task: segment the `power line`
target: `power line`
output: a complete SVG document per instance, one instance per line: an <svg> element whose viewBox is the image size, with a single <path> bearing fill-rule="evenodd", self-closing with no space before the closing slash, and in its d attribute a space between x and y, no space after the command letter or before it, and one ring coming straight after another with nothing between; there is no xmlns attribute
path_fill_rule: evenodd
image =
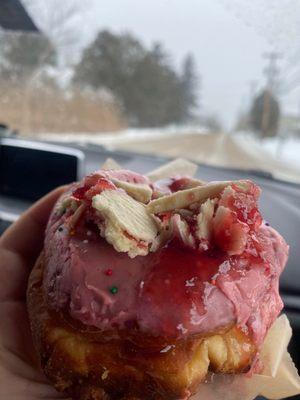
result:
<svg viewBox="0 0 300 400"><path fill-rule="evenodd" d="M280 82L279 79L280 74L280 70L278 66L278 60L282 58L282 54L278 52L272 51L271 52L267 52L263 54L263 56L268 62L267 66L265 67L263 71L266 77L267 82L266 83L266 87L273 93L278 91Z"/></svg>

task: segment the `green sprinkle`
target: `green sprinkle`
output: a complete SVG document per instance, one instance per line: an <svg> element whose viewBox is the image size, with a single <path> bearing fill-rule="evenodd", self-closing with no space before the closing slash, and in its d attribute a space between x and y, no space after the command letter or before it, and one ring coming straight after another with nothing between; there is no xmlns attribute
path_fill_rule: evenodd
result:
<svg viewBox="0 0 300 400"><path fill-rule="evenodd" d="M112 286L110 289L110 292L114 295L118 293L118 288L116 286Z"/></svg>

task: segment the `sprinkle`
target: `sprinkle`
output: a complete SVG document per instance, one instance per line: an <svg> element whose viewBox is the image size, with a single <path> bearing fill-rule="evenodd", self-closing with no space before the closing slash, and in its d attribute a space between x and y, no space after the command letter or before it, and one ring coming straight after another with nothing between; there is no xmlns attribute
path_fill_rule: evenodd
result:
<svg viewBox="0 0 300 400"><path fill-rule="evenodd" d="M89 230L86 232L87 236L91 236L92 234L93 233Z"/></svg>
<svg viewBox="0 0 300 400"><path fill-rule="evenodd" d="M191 287L195 286L195 277L191 278L191 279L186 281L185 284L186 287Z"/></svg>
<svg viewBox="0 0 300 400"><path fill-rule="evenodd" d="M90 242L86 239L84 240L83 241L84 244L86 244Z"/></svg>
<svg viewBox="0 0 300 400"><path fill-rule="evenodd" d="M130 329L134 329L137 325L137 322L134 320L128 320L124 323L126 327L126 328Z"/></svg>
<svg viewBox="0 0 300 400"><path fill-rule="evenodd" d="M143 289L144 285L144 283L146 282L142 281L140 283L140 289Z"/></svg>
<svg viewBox="0 0 300 400"><path fill-rule="evenodd" d="M163 349L159 352L161 353L166 353L170 351L170 350L176 346L173 345L169 345L167 346Z"/></svg>
<svg viewBox="0 0 300 400"><path fill-rule="evenodd" d="M105 380L108 376L109 372L106 368L105 371L102 373L101 378L103 380Z"/></svg>
<svg viewBox="0 0 300 400"><path fill-rule="evenodd" d="M118 293L118 288L116 286L112 286L110 289L110 292L114 295Z"/></svg>
<svg viewBox="0 0 300 400"><path fill-rule="evenodd" d="M211 285L216 285L216 280L214 279L212 279L211 283L213 284Z"/></svg>
<svg viewBox="0 0 300 400"><path fill-rule="evenodd" d="M74 236L76 232L73 228L72 230L70 230L69 234L70 236Z"/></svg>
<svg viewBox="0 0 300 400"><path fill-rule="evenodd" d="M208 244L202 241L201 241L199 245L199 250L207 251L209 248Z"/></svg>
<svg viewBox="0 0 300 400"><path fill-rule="evenodd" d="M183 334L184 334L188 331L187 330L183 325L182 323L181 323L177 325L177 330L178 330Z"/></svg>
<svg viewBox="0 0 300 400"><path fill-rule="evenodd" d="M111 276L113 272L112 269L108 268L110 269L107 269L104 271L105 275L110 276Z"/></svg>

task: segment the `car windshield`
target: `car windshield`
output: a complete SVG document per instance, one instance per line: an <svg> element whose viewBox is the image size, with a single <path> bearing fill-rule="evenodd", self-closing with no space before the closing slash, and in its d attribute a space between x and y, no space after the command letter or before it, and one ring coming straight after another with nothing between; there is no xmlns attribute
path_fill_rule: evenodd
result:
<svg viewBox="0 0 300 400"><path fill-rule="evenodd" d="M105 0L101 1L51 0L22 0L26 14L38 31L32 32L0 28L0 130L3 135L13 135L47 141L98 144L110 149L172 157L183 157L210 165L266 172L279 179L300 183L300 67L299 63L300 3L296 0L275 1L245 0L159 1L143 2L136 0Z"/></svg>
<svg viewBox="0 0 300 400"><path fill-rule="evenodd" d="M300 329L300 0L0 0L0 261L0 400L82 399L140 399L249 400L259 396L300 399ZM33 368L39 358L42 368Z"/></svg>

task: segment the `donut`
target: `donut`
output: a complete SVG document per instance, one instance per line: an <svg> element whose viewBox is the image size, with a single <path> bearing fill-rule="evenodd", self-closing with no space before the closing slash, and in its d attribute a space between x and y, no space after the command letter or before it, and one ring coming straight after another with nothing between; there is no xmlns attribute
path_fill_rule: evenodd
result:
<svg viewBox="0 0 300 400"><path fill-rule="evenodd" d="M50 217L45 234L44 247L31 273L28 285L27 302L33 338L43 371L58 391L78 400L126 399L137 400L187 399L195 393L200 383L210 379L211 374L248 374L259 369L259 355L265 336L283 307L279 292L279 277L287 261L288 247L283 238L264 221L258 208L260 188L250 180L211 182L204 182L183 174L174 174L154 181L143 175L124 169L101 169L69 187L57 202Z"/></svg>

